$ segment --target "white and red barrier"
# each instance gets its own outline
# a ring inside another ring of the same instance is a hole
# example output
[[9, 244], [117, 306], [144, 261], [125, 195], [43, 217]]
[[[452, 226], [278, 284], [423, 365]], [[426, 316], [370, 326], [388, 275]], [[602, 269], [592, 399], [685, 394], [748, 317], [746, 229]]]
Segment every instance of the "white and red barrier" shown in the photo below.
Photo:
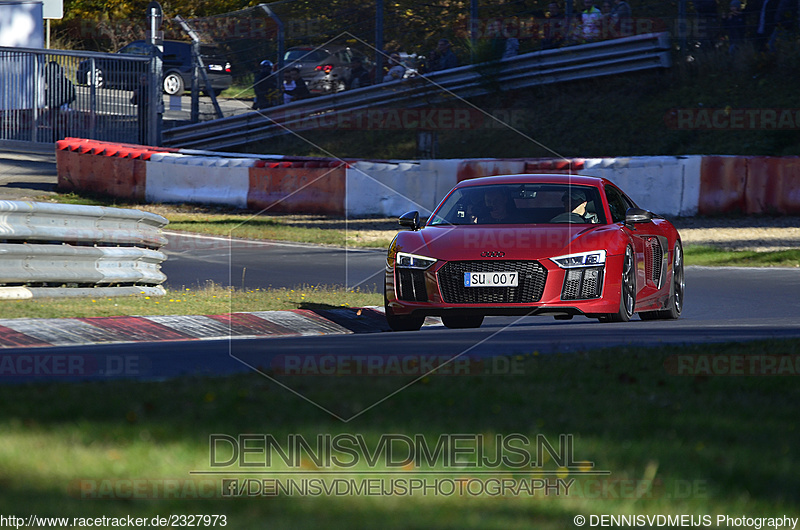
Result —
[[745, 157], [727, 156], [645, 157], [578, 159], [464, 159], [409, 161], [347, 161], [319, 158], [245, 155], [115, 144], [91, 140], [69, 138], [56, 143], [59, 189], [66, 191], [83, 191], [152, 202], [187, 202], [221, 204], [259, 211], [357, 216], [368, 215], [394, 216], [409, 210], [417, 210], [427, 216], [456, 182], [477, 177], [523, 173], [571, 173], [604, 177], [619, 185], [639, 204], [660, 214], [675, 216], [737, 212], [752, 214], [767, 213], [800, 214], [800, 157]]

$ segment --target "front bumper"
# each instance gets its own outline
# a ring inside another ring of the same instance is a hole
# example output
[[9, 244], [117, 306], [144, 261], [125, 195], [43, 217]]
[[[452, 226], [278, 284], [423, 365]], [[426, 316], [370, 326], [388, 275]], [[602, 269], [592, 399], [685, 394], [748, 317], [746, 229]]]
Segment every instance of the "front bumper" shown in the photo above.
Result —
[[[393, 314], [401, 316], [482, 315], [491, 316], [509, 316], [542, 314], [563, 315], [585, 314], [591, 316], [618, 311], [623, 256], [608, 256], [604, 267], [594, 267], [563, 269], [548, 259], [507, 261], [491, 260], [456, 261], [439, 261], [425, 271], [386, 267], [385, 287], [387, 307]], [[518, 288], [498, 287], [463, 287], [463, 272], [502, 270], [516, 270], [521, 274]]]

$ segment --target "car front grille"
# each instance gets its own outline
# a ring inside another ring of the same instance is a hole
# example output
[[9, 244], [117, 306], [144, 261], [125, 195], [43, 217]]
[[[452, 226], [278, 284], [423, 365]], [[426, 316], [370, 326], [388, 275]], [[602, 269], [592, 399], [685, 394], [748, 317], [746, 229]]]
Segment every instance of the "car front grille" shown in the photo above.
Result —
[[397, 295], [400, 300], [420, 302], [428, 301], [428, 297], [426, 289], [425, 279], [423, 270], [401, 268], [397, 268], [396, 272], [397, 286]]
[[561, 300], [575, 300], [599, 298], [602, 292], [603, 278], [603, 267], [591, 267], [589, 268], [578, 268], [566, 270], [565, 278], [561, 296]]
[[[536, 261], [476, 261], [452, 261], [445, 264], [437, 273], [439, 284], [444, 302], [452, 304], [497, 303], [527, 303], [540, 301], [543, 292], [547, 275], [546, 269]], [[464, 272], [505, 272], [514, 271], [519, 273], [518, 287], [464, 287]]]

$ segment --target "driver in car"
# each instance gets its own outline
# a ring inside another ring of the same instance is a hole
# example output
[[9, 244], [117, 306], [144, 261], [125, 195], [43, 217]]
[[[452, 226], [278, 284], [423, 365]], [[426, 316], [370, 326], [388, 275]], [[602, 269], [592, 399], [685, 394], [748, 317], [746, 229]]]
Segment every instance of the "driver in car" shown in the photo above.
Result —
[[486, 223], [513, 223], [517, 222], [515, 209], [507, 192], [501, 188], [494, 187], [488, 189], [485, 193], [484, 199], [487, 210], [486, 214], [482, 216], [481, 222]]

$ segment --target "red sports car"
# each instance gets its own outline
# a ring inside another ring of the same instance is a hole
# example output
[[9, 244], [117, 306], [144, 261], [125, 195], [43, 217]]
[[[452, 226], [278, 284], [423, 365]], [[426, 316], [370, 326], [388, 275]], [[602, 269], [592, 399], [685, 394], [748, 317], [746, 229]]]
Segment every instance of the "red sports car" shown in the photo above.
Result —
[[684, 272], [681, 239], [673, 225], [662, 217], [642, 209], [609, 180], [594, 177], [550, 174], [485, 177], [460, 182], [442, 201], [423, 227], [417, 211], [401, 215], [398, 223], [412, 230], [398, 233], [388, 249], [385, 282], [385, 306], [388, 323], [394, 331], [419, 330], [426, 315], [440, 316], [445, 326], [452, 328], [479, 328], [486, 315], [551, 315], [558, 319], [569, 319], [578, 314], [604, 321], [627, 321], [637, 312], [642, 319], [675, 319], [680, 316], [684, 297]]

